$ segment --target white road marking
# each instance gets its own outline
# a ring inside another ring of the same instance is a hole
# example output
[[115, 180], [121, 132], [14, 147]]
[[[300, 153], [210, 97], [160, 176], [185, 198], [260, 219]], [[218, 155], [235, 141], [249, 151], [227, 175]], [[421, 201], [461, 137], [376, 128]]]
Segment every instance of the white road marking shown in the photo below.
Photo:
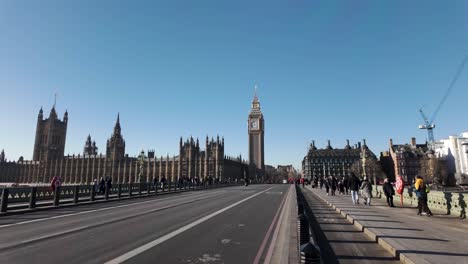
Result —
[[248, 197], [242, 200], [228, 206], [215, 212], [201, 218], [185, 226], [180, 228], [157, 239], [128, 252], [118, 257], [106, 262], [105, 264], [116, 264], [121, 263], [142, 253], [180, 234], [222, 213], [246, 201], [251, 199], [276, 187], [272, 187], [268, 189], [255, 194]]
[[145, 215], [152, 213], [186, 204], [215, 197], [220, 194], [212, 195], [191, 200], [178, 203], [154, 209], [138, 214], [126, 216], [108, 221], [106, 221], [92, 225], [87, 225], [75, 228], [46, 235], [26, 240], [21, 241], [17, 243], [12, 244], [0, 247], [0, 250], [3, 250], [12, 248], [16, 248], [28, 244], [38, 242], [44, 240], [53, 238], [81, 231], [88, 229], [97, 227], [109, 224], [114, 223], [128, 219]]
[[[174, 197], [166, 197], [168, 198], [163, 198], [154, 200], [154, 199], [146, 201], [128, 204], [116, 206], [97, 209], [86, 211], [81, 212], [62, 215], [55, 216], [51, 217], [43, 218], [32, 220], [15, 223], [3, 225], [0, 225], [0, 228], [10, 227], [13, 226], [26, 224], [30, 223], [39, 222], [52, 219], [56, 219], [61, 218], [78, 215], [108, 210], [117, 208], [121, 208], [136, 205], [153, 202], [158, 201], [166, 200], [170, 199], [174, 199]], [[177, 196], [176, 198], [191, 195], [190, 193], [186, 194], [185, 194]], [[221, 191], [217, 191], [219, 192], [214, 192], [216, 193], [223, 192]], [[214, 193], [210, 193], [208, 194], [212, 194]]]

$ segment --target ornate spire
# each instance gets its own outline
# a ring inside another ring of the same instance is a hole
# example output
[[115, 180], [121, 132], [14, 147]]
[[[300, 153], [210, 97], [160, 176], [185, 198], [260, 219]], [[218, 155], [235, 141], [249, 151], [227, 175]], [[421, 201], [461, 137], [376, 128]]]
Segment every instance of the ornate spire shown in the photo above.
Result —
[[252, 103], [252, 108], [251, 113], [255, 113], [260, 114], [260, 103], [258, 99], [257, 92], [257, 85], [255, 85], [254, 90], [254, 97]]
[[254, 88], [254, 95], [253, 102], [258, 102], [257, 91], [257, 85], [255, 85]]
[[121, 130], [120, 121], [120, 117], [119, 112], [118, 114], [114, 130], [114, 133], [119, 134], [120, 134]]

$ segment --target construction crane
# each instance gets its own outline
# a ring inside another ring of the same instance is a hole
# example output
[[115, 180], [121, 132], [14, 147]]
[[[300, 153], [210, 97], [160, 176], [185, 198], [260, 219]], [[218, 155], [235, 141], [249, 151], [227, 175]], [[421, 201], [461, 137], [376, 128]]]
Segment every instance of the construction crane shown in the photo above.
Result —
[[435, 143], [433, 130], [435, 127], [434, 121], [438, 113], [445, 102], [451, 91], [458, 79], [467, 62], [468, 62], [468, 56], [467, 54], [459, 66], [455, 74], [439, 104], [433, 114], [431, 119], [429, 120], [421, 108], [419, 111], [424, 121], [424, 125], [419, 125], [419, 129], [423, 129], [427, 130], [428, 134], [429, 146], [430, 149], [434, 149], [434, 141]]

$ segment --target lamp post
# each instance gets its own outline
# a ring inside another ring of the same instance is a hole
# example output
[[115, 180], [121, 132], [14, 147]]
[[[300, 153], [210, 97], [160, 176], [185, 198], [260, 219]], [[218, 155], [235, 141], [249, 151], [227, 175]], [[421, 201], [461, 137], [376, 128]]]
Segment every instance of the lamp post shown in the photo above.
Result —
[[143, 174], [144, 172], [144, 164], [146, 157], [144, 151], [145, 150], [142, 150], [139, 155], [138, 158], [138, 163], [140, 172], [139, 173], [139, 183], [141, 183], [144, 176]]

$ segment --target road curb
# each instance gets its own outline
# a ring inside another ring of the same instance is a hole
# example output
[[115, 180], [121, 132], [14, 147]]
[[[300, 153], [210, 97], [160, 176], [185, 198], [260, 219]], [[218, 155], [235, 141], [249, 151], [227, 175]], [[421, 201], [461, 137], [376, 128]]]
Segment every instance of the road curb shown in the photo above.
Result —
[[358, 228], [363, 232], [372, 240], [376, 242], [401, 262], [405, 264], [430, 263], [424, 260], [423, 260], [416, 262], [411, 259], [407, 254], [402, 252], [394, 247], [391, 242], [386, 239], [381, 237], [382, 235], [375, 232], [365, 227], [360, 221], [353, 218], [353, 217], [342, 210], [334, 204], [319, 195], [316, 194], [311, 190], [308, 191], [313, 194], [313, 195], [326, 203], [330, 207], [341, 215], [348, 221]]

